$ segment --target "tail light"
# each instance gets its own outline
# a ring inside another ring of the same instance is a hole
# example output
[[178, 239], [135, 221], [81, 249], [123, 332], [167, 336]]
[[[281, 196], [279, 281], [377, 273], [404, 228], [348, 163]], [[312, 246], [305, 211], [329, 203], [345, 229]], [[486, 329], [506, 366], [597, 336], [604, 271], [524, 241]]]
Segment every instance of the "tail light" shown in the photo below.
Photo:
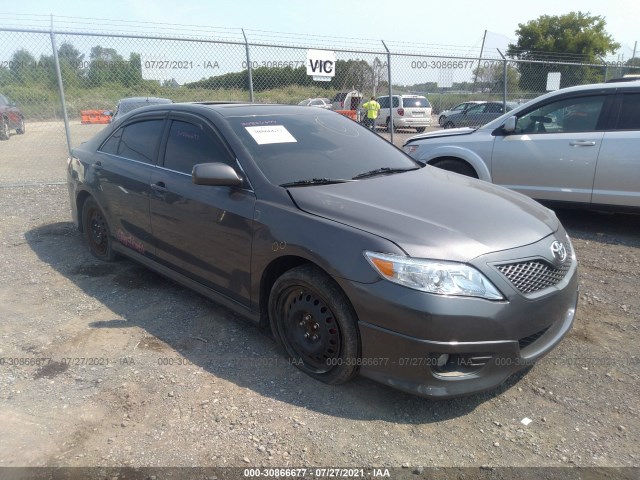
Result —
[[403, 116], [404, 114], [404, 110], [403, 108], [399, 108], [398, 107], [397, 112], [399, 116]]

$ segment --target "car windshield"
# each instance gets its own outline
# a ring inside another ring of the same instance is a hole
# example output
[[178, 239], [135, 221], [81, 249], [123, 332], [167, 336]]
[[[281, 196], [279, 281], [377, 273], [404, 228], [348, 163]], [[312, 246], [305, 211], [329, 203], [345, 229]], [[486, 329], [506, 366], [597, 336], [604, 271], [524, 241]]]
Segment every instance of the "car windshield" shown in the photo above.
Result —
[[359, 174], [382, 168], [395, 170], [410, 169], [421, 166], [397, 148], [374, 133], [342, 115], [322, 110], [323, 114], [303, 113], [276, 115], [231, 117], [228, 121], [269, 181], [276, 185], [284, 184], [311, 179], [351, 179]]
[[431, 107], [431, 106], [428, 100], [424, 97], [419, 97], [413, 98], [409, 97], [411, 98], [404, 98], [403, 101], [403, 105], [405, 108], [409, 107], [410, 108], [414, 107], [414, 108], [418, 107], [427, 108]]

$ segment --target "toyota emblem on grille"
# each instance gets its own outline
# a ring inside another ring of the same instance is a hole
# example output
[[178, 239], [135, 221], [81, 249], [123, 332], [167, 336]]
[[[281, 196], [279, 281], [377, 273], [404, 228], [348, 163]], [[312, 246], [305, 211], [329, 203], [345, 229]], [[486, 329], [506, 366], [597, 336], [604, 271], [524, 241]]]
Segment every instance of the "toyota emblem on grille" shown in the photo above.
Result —
[[560, 263], [564, 263], [567, 257], [567, 251], [564, 244], [559, 241], [554, 241], [551, 245], [551, 251], [553, 255], [554, 259], [555, 259]]

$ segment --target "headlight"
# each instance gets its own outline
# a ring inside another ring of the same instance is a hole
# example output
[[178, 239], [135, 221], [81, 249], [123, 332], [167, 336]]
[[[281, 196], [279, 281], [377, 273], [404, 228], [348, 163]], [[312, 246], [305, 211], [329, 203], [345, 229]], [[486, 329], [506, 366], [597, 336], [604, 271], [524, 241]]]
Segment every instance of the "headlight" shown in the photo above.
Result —
[[404, 146], [404, 149], [405, 153], [409, 154], [409, 155], [413, 153], [418, 150], [419, 146], [414, 144], [410, 144], [412, 145], [408, 145]]
[[479, 297], [492, 300], [502, 300], [503, 296], [489, 280], [480, 272], [476, 269], [463, 263], [428, 260], [366, 251], [364, 255], [377, 272], [384, 278], [395, 283], [418, 290], [435, 294]]

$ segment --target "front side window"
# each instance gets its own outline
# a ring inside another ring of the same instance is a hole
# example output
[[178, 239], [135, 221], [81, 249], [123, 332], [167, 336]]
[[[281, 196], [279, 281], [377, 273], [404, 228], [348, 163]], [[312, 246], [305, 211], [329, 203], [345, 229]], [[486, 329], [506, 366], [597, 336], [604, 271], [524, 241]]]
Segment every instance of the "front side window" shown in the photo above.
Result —
[[467, 109], [466, 112], [469, 114], [475, 114], [484, 113], [485, 109], [486, 109], [486, 105], [482, 104], [478, 104]]
[[516, 133], [526, 134], [531, 133], [565, 133], [595, 131], [605, 99], [605, 95], [595, 95], [593, 96], [572, 98], [560, 100], [546, 104], [524, 115], [518, 119], [516, 126]]
[[211, 131], [203, 126], [173, 119], [170, 129], [164, 157], [164, 167], [182, 173], [191, 174], [194, 165], [202, 163], [219, 162], [230, 163], [229, 157], [222, 144]]
[[146, 120], [124, 126], [118, 148], [118, 155], [130, 159], [152, 164], [155, 162], [156, 151], [162, 132], [162, 128], [164, 124], [164, 120]]

